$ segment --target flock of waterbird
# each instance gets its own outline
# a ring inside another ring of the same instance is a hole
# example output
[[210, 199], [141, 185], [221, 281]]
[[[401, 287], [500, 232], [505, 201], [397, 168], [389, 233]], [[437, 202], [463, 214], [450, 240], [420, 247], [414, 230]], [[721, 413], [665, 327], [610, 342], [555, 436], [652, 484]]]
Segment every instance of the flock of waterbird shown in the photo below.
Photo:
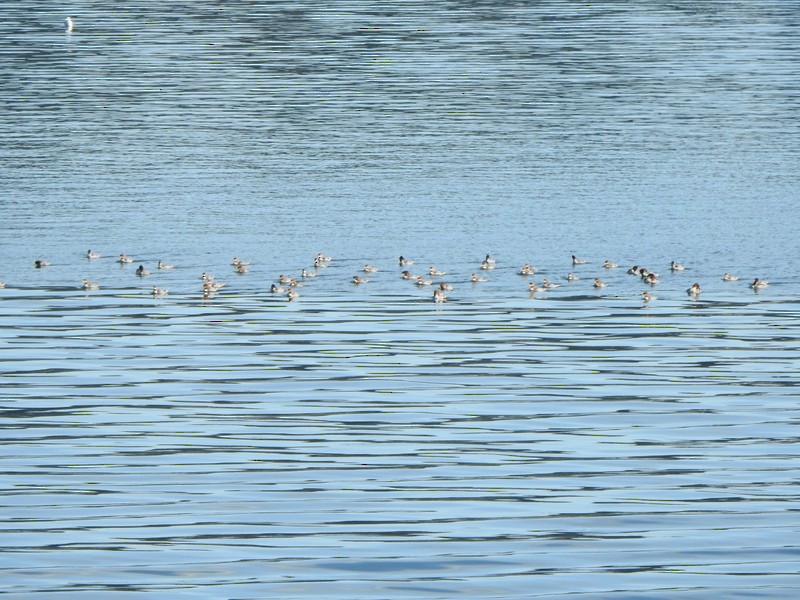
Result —
[[[447, 293], [454, 289], [453, 285], [441, 279], [448, 273], [432, 265], [427, 270], [426, 275], [413, 275], [409, 269], [415, 262], [400, 255], [398, 263], [401, 278], [423, 288], [430, 286], [433, 290], [432, 300], [438, 304], [447, 301]], [[301, 296], [297, 288], [303, 287], [306, 281], [318, 275], [334, 259], [319, 252], [314, 258], [312, 267], [304, 267], [297, 278], [282, 274], [268, 287], [271, 295], [284, 295], [291, 301]], [[487, 254], [479, 264], [479, 268], [469, 276], [469, 283], [474, 284], [488, 281], [487, 275], [497, 267], [496, 260]], [[209, 273], [201, 273], [203, 299], [208, 299], [226, 286]], [[628, 274], [639, 278], [651, 288], [661, 281], [658, 274], [635, 264], [627, 270]], [[531, 281], [527, 285], [530, 295], [544, 293], [562, 286], [544, 277], [541, 282]], [[369, 275], [379, 272], [379, 268], [368, 263], [363, 266], [360, 273], [351, 277], [352, 285], [369, 284]], [[250, 261], [234, 257], [230, 263], [236, 274], [247, 274]], [[517, 272], [522, 277], [534, 277], [540, 270], [529, 263], [524, 263]], [[101, 285], [84, 278], [79, 288], [86, 291], [99, 290]], [[700, 284], [695, 282], [685, 291], [691, 298], [698, 298], [702, 292]], [[755, 278], [749, 287], [756, 291], [768, 286], [768, 280]], [[122, 266], [133, 264], [135, 260], [122, 252], [115, 261]], [[141, 263], [135, 270], [135, 275], [141, 279], [152, 273]], [[154, 298], [168, 295], [168, 290], [153, 285], [151, 293]], [[647, 289], [641, 293], [641, 299], [646, 304], [658, 298]], [[157, 271], [167, 271], [173, 269], [173, 265], [158, 259], [156, 266]], [[600, 277], [593, 277], [592, 287], [599, 290], [608, 286]], [[673, 273], [686, 270], [683, 264], [672, 261], [668, 269]], [[36, 259], [33, 268], [42, 269], [50, 266], [50, 262], [43, 259]], [[573, 267], [586, 266], [587, 262], [572, 254], [571, 261]], [[95, 261], [103, 256], [89, 249], [85, 256], [88, 261]], [[564, 278], [569, 284], [581, 279], [575, 272], [571, 271]], [[606, 259], [601, 266], [607, 270], [619, 268], [618, 264]], [[737, 281], [739, 277], [725, 272], [721, 279], [725, 282]], [[5, 288], [6, 284], [0, 281], [0, 288]]]

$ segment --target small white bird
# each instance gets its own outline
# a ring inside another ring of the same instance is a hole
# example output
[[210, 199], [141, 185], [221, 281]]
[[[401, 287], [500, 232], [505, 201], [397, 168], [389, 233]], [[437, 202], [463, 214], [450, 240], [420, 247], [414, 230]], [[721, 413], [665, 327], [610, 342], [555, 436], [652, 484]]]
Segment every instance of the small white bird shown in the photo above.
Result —
[[671, 261], [671, 263], [670, 267], [671, 271], [680, 271], [685, 270], [685, 266], [681, 264], [674, 261]]
[[429, 271], [429, 275], [434, 276], [441, 276], [446, 274], [446, 272], [435, 268], [434, 266], [430, 266]]
[[166, 264], [161, 260], [159, 260], [157, 264], [157, 268], [160, 270], [166, 270], [173, 269], [174, 265], [170, 264]]
[[573, 273], [568, 273], [566, 277], [566, 280], [570, 282], [573, 282], [579, 280], [579, 277]]
[[156, 286], [153, 286], [151, 294], [155, 297], [156, 296], [161, 296], [166, 295], [168, 294], [168, 290], [160, 288]]
[[489, 280], [487, 278], [481, 277], [476, 273], [474, 273], [470, 275], [470, 281], [473, 282], [485, 282]]
[[603, 266], [606, 269], [613, 269], [618, 267], [618, 263], [614, 263], [609, 260], [605, 260]]
[[553, 283], [548, 280], [546, 278], [542, 280], [542, 287], [546, 288], [547, 289], [553, 289], [561, 286], [560, 285], [560, 284]]
[[739, 279], [738, 277], [726, 272], [723, 276], [723, 281], [727, 282], [736, 281]]
[[535, 282], [530, 282], [528, 286], [529, 292], [534, 293], [539, 292], [543, 292], [547, 291], [547, 288], [542, 286], [538, 286]]
[[88, 260], [92, 260], [100, 258], [101, 256], [99, 253], [93, 252], [90, 248], [87, 252], [86, 257]]
[[91, 282], [87, 279], [83, 279], [81, 287], [81, 289], [86, 290], [96, 290], [100, 288], [99, 284]]
[[380, 270], [376, 267], [369, 264], [365, 264], [363, 270], [366, 273], [375, 273], [379, 271]]
[[574, 255], [571, 256], [572, 262], [572, 264], [575, 265], [586, 264], [585, 260], [580, 259]]
[[64, 20], [64, 26], [65, 32], [69, 33], [73, 31], [74, 26], [74, 22], [71, 16], [67, 16]]

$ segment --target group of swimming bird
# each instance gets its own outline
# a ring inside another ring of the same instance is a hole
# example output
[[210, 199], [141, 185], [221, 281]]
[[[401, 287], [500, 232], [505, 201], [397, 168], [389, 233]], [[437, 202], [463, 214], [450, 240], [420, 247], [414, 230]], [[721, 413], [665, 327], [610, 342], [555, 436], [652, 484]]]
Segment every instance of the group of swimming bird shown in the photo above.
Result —
[[[433, 302], [442, 303], [447, 300], [447, 292], [454, 290], [453, 285], [437, 278], [445, 276], [446, 272], [432, 265], [427, 269], [427, 276], [413, 274], [407, 269], [415, 262], [400, 255], [398, 260], [401, 278], [410, 281], [420, 287], [433, 286]], [[301, 269], [299, 279], [282, 274], [270, 285], [269, 292], [274, 295], [283, 294], [291, 301], [300, 296], [297, 288], [302, 287], [305, 280], [316, 277], [320, 270], [326, 268], [333, 259], [319, 252], [314, 258], [312, 267]], [[661, 281], [658, 274], [635, 264], [627, 270], [628, 274], [637, 276], [646, 284], [653, 286]], [[479, 270], [470, 275], [469, 282], [475, 284], [488, 281], [487, 277], [480, 275], [480, 271], [493, 271], [497, 265], [496, 260], [487, 254], [479, 265]], [[201, 273], [203, 298], [209, 298], [226, 285], [216, 280], [213, 275]], [[532, 295], [549, 291], [562, 285], [543, 278], [540, 283], [532, 281], [528, 283], [528, 290]], [[370, 264], [365, 264], [362, 269], [363, 274], [354, 275], [351, 280], [354, 285], [368, 284], [370, 280], [366, 275], [377, 273], [380, 269]], [[250, 261], [234, 257], [230, 263], [237, 274], [247, 273]], [[521, 277], [535, 276], [540, 270], [529, 263], [524, 263], [517, 272]], [[701, 285], [695, 281], [685, 292], [695, 299], [702, 293]], [[100, 285], [84, 278], [79, 289], [90, 291], [100, 289]], [[757, 291], [768, 286], [767, 280], [755, 278], [749, 287]], [[115, 260], [122, 266], [134, 263], [134, 259], [123, 253]], [[152, 273], [141, 264], [135, 269], [135, 275], [142, 278]], [[156, 297], [168, 295], [168, 290], [153, 285], [151, 294]], [[641, 293], [642, 301], [646, 304], [657, 298], [649, 290]], [[673, 272], [685, 271], [685, 266], [672, 260], [668, 269]], [[174, 265], [158, 260], [156, 267], [159, 271], [174, 269]], [[593, 277], [593, 287], [597, 289], [605, 288], [609, 285], [598, 277]], [[38, 269], [49, 267], [51, 262], [38, 258], [33, 265]], [[581, 277], [570, 271], [565, 277], [566, 282], [577, 282]], [[619, 268], [618, 264], [605, 259], [602, 266], [607, 270]], [[721, 279], [726, 282], [738, 281], [739, 277], [725, 272]], [[571, 260], [573, 267], [584, 265], [588, 262], [572, 255]], [[84, 256], [91, 261], [101, 258], [100, 254], [90, 250]], [[6, 285], [0, 281], [0, 289]]]

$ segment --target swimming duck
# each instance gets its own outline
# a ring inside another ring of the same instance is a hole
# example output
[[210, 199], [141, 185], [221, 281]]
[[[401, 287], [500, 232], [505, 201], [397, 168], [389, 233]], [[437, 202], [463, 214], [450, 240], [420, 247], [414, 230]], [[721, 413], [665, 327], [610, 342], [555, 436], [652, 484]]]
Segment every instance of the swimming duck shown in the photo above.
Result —
[[101, 256], [99, 253], [93, 252], [90, 248], [87, 252], [86, 257], [88, 260], [92, 260], [100, 258]]
[[278, 277], [279, 284], [280, 283], [285, 285], [290, 283], [291, 282], [291, 278], [281, 273]]
[[606, 269], [613, 269], [618, 267], [618, 263], [614, 263], [609, 260], [605, 260], [602, 266]]
[[553, 289], [561, 286], [560, 285], [560, 284], [553, 283], [548, 280], [546, 278], [542, 280], [542, 286], [546, 289]]
[[130, 264], [135, 261], [132, 257], [128, 257], [124, 254], [120, 254], [118, 260], [116, 261], [122, 264]]
[[407, 270], [403, 270], [401, 274], [403, 280], [409, 280], [417, 278]]
[[470, 275], [470, 281], [473, 282], [485, 282], [489, 280], [478, 275], [478, 274], [474, 273]]
[[572, 264], [575, 265], [586, 264], [586, 261], [578, 258], [574, 255], [571, 256], [572, 262]]
[[232, 266], [237, 267], [241, 265], [246, 265], [244, 266], [251, 264], [251, 260], [242, 260], [236, 257], [233, 257], [232, 262], [231, 261]]
[[357, 284], [368, 283], [370, 279], [363, 278], [357, 275], [352, 278], [352, 283]]
[[686, 290], [687, 294], [691, 296], [696, 297], [700, 295], [701, 291], [702, 291], [699, 283], [694, 283], [691, 287]]
[[64, 29], [66, 33], [70, 33], [73, 31], [74, 25], [74, 20], [69, 16], [64, 19]]
[[739, 279], [738, 277], [733, 275], [726, 272], [723, 276], [723, 281], [727, 282], [736, 281]]
[[173, 269], [175, 265], [169, 264], [164, 264], [162, 260], [158, 260], [157, 264], [157, 268], [160, 270], [166, 270]]
[[300, 296], [299, 292], [295, 289], [294, 288], [290, 288], [287, 293], [287, 297], [291, 302]]
[[273, 283], [270, 288], [270, 292], [274, 294], [277, 293], [284, 293], [285, 289]]
[[301, 277], [304, 278], [311, 278], [316, 277], [317, 273], [316, 272], [312, 272], [304, 268], [303, 268], [301, 272]]
[[536, 282], [531, 282], [528, 284], [528, 288], [530, 293], [543, 292], [547, 291], [547, 288], [542, 286], [537, 285]]
[[593, 285], [596, 288], [600, 288], [607, 287], [608, 284], [604, 282], [600, 279], [595, 277]]
[[208, 293], [213, 293], [221, 289], [226, 285], [223, 283], [217, 282], [213, 280], [208, 280], [203, 282], [203, 290]]
[[528, 276], [533, 275], [537, 272], [536, 268], [529, 264], [530, 263], [526, 263], [520, 268], [519, 274], [523, 276]]
[[633, 266], [627, 270], [627, 274], [639, 275], [639, 267], [636, 265]]
[[448, 283], [443, 282], [439, 282], [439, 289], [444, 292], [445, 291], [452, 291], [454, 288], [454, 286]]
[[82, 282], [81, 289], [86, 290], [96, 290], [100, 288], [100, 285], [96, 283], [91, 282], [87, 279], [83, 279]]
[[140, 265], [137, 269], [135, 273], [137, 276], [141, 277], [146, 276], [151, 274], [150, 271], [145, 269], [143, 265]]
[[6, 284], [4, 282], [0, 281], [0, 289], [4, 289], [6, 286]]
[[648, 273], [643, 279], [644, 282], [653, 285], [659, 282], [658, 275], [654, 273]]
[[369, 264], [365, 264], [363, 270], [366, 273], [375, 273], [379, 271], [379, 269]]
[[442, 290], [440, 289], [435, 289], [433, 293], [433, 299], [435, 303], [442, 303], [446, 300], [446, 296]]
[[51, 262], [44, 260], [35, 260], [34, 263], [34, 267], [38, 269], [50, 266]]
[[446, 272], [441, 270], [436, 269], [434, 266], [430, 266], [429, 271], [429, 275], [434, 276], [441, 276], [446, 274]]
[[761, 289], [767, 287], [770, 283], [766, 280], [762, 280], [758, 278], [755, 278], [753, 282], [751, 283], [749, 287], [753, 289]]
[[657, 299], [657, 297], [653, 295], [646, 291], [641, 294], [642, 299], [645, 304], [653, 300]]
[[685, 270], [685, 266], [681, 264], [674, 261], [671, 261], [670, 267], [671, 271], [681, 271]]
[[323, 253], [318, 253], [315, 260], [319, 260], [321, 262], [330, 262], [333, 260], [331, 256], [324, 255]]
[[406, 266], [413, 265], [415, 261], [407, 259], [400, 255], [399, 260], [399, 266]]
[[419, 286], [427, 286], [432, 285], [432, 281], [431, 280], [427, 280], [420, 276], [416, 277], [416, 284]]
[[496, 268], [496, 267], [495, 263], [491, 263], [487, 261], [483, 261], [481, 264], [481, 269], [484, 270], [492, 270]]
[[488, 254], [485, 257], [483, 262], [486, 262], [490, 264], [496, 264], [496, 260], [493, 258]]
[[568, 273], [566, 277], [566, 280], [570, 282], [573, 282], [579, 280], [579, 277], [573, 273]]
[[153, 292], [151, 292], [153, 296], [161, 296], [166, 295], [168, 294], [168, 290], [160, 288], [156, 286], [153, 286], [152, 291]]

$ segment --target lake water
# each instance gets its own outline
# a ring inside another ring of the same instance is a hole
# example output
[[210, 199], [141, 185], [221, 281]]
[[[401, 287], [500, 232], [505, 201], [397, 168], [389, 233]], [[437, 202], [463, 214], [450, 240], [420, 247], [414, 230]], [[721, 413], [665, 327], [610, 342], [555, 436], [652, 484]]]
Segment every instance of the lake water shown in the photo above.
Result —
[[[788, 598], [800, 589], [798, 402], [800, 378], [799, 53], [800, 4], [793, 1], [481, 1], [187, 2], [69, 3], [76, 30], [63, 33], [64, 7], [24, 0], [0, 6], [0, 281], [0, 402], [3, 424], [0, 592], [14, 598], [322, 598]], [[401, 280], [397, 256], [415, 258], [414, 274], [436, 265], [455, 288], [442, 306], [431, 302], [431, 289]], [[320, 251], [334, 257], [291, 301], [267, 291], [280, 273], [298, 277]], [[652, 288], [624, 271], [636, 263], [661, 274]], [[227, 285], [207, 299], [201, 293], [203, 271]], [[381, 268], [365, 286], [349, 283], [367, 262]], [[544, 276], [562, 287], [530, 295], [526, 286]], [[252, 260], [246, 275], [233, 272], [233, 256]], [[516, 274], [525, 261], [541, 269], [534, 278]], [[487, 252], [498, 261], [492, 271], [478, 269]], [[96, 292], [78, 289], [83, 278], [101, 284]], [[647, 288], [659, 298], [644, 306], [639, 294]], [[770, 286], [755, 292], [747, 286], [757, 276]], [[695, 281], [704, 289], [697, 299], [684, 292]], [[170, 289], [169, 296], [152, 298], [152, 285]], [[136, 258], [130, 266], [114, 262], [120, 252]], [[669, 272], [670, 260], [684, 262], [686, 271]], [[139, 263], [154, 274], [136, 278]], [[159, 258], [176, 268], [158, 272]], [[489, 281], [468, 283], [476, 271]]]

